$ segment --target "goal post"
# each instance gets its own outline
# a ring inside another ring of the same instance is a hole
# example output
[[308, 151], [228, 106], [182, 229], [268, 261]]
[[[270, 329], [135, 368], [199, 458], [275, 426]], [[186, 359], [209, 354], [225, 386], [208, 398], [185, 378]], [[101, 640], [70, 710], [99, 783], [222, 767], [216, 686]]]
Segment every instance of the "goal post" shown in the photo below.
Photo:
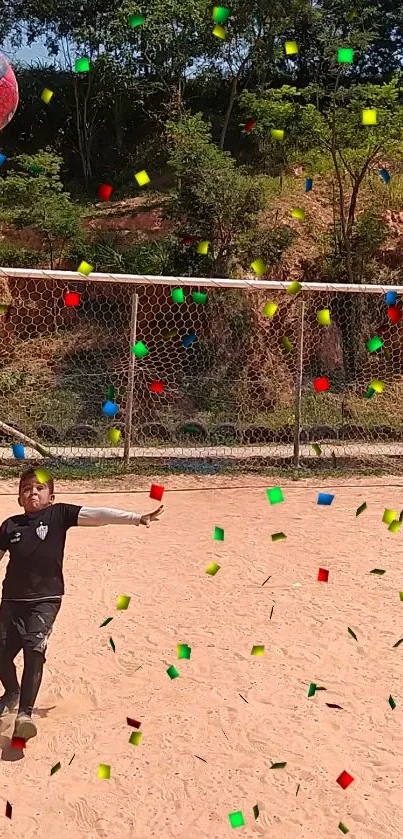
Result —
[[[11, 443], [26, 441], [26, 457], [37, 457], [37, 452], [79, 463], [96, 461], [101, 465], [109, 459], [161, 458], [178, 467], [186, 461], [238, 461], [249, 466], [261, 461], [273, 467], [306, 467], [347, 462], [357, 467], [396, 464], [403, 455], [403, 366], [399, 296], [403, 287], [396, 286], [302, 283], [300, 287], [285, 281], [258, 279], [233, 279], [92, 273], [87, 277], [76, 272], [0, 267], [1, 290], [5, 300], [0, 300], [0, 460], [13, 459]], [[15, 430], [15, 440], [6, 429]]]

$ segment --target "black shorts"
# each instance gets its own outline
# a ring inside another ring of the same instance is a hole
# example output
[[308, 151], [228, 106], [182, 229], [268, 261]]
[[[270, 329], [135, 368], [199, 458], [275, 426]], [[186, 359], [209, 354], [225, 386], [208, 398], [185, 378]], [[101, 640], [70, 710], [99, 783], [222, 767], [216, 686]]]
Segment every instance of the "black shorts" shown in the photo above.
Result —
[[29, 602], [5, 600], [0, 603], [0, 654], [7, 652], [12, 652], [14, 658], [21, 649], [37, 651], [43, 653], [44, 659], [49, 637], [52, 631], [53, 625], [61, 606], [61, 599], [34, 601]]

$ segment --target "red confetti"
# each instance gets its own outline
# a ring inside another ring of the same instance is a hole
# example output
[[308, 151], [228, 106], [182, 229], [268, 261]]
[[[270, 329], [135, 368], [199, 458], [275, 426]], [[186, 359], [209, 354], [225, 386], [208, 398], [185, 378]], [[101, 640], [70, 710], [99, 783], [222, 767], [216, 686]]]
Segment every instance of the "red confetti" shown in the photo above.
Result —
[[71, 307], [75, 307], [79, 306], [80, 302], [80, 296], [79, 292], [66, 292], [64, 296], [64, 301], [66, 306]]
[[157, 393], [163, 393], [164, 391], [164, 386], [162, 382], [158, 381], [152, 381], [149, 386], [149, 388], [150, 392]]
[[330, 386], [330, 385], [329, 381], [327, 377], [319, 377], [313, 381], [313, 384], [316, 392], [323, 392], [329, 390]]
[[16, 737], [13, 737], [11, 743], [12, 748], [20, 749], [20, 750], [25, 748], [26, 747], [26, 743], [25, 739]]
[[337, 780], [337, 783], [343, 788], [341, 789], [346, 789], [354, 780], [354, 779], [348, 772], [344, 771], [340, 774], [340, 775]]
[[7, 818], [11, 819], [12, 817], [12, 805], [7, 801], [6, 803], [6, 807], [5, 814]]
[[109, 185], [105, 184], [101, 184], [98, 190], [98, 194], [99, 198], [103, 201], [107, 201], [110, 197], [113, 190], [113, 187]]
[[256, 124], [256, 120], [252, 119], [250, 119], [246, 122], [245, 127], [245, 131], [249, 132], [253, 129]]
[[396, 306], [392, 306], [387, 309], [387, 314], [390, 319], [392, 323], [397, 324], [400, 320], [402, 316], [401, 310]]
[[318, 581], [322, 582], [326, 582], [328, 581], [329, 571], [325, 569], [321, 568], [319, 568], [318, 575]]
[[194, 244], [195, 240], [193, 237], [186, 237], [182, 238], [182, 244], [185, 245], [189, 245]]
[[154, 499], [155, 500], [160, 501], [162, 498], [164, 490], [164, 487], [156, 485], [151, 485], [150, 494], [150, 498]]
[[139, 722], [131, 718], [127, 718], [127, 724], [132, 727], [137, 728], [137, 729], [141, 727], [141, 722]]

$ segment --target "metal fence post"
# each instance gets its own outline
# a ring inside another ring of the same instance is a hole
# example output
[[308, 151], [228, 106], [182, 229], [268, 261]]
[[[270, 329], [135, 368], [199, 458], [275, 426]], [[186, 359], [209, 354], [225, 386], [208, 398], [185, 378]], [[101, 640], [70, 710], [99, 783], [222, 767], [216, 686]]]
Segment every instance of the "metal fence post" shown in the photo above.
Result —
[[124, 452], [124, 461], [126, 465], [129, 465], [132, 428], [132, 420], [134, 396], [134, 385], [135, 365], [136, 359], [134, 354], [131, 349], [136, 342], [137, 328], [138, 300], [138, 293], [132, 294], [131, 309], [130, 338], [130, 352], [127, 392], [126, 401], [125, 429]]
[[298, 469], [300, 465], [300, 442], [301, 420], [302, 383], [303, 379], [304, 335], [305, 301], [301, 300], [300, 309], [300, 316], [298, 340], [297, 369], [294, 410], [295, 414], [294, 431], [294, 451], [293, 456], [294, 466]]

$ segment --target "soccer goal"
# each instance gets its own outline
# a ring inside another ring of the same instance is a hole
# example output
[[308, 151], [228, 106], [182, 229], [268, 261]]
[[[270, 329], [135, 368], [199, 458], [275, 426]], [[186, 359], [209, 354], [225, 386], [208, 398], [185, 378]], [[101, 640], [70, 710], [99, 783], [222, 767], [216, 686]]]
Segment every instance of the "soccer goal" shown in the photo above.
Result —
[[162, 458], [173, 465], [187, 462], [256, 464], [262, 462], [279, 468], [344, 463], [377, 467], [393, 460], [394, 469], [403, 454], [403, 375], [399, 287], [310, 283], [302, 284], [260, 280], [94, 274], [34, 269], [0, 268], [0, 355], [0, 456], [3, 461], [23, 457], [57, 457], [76, 462]]

